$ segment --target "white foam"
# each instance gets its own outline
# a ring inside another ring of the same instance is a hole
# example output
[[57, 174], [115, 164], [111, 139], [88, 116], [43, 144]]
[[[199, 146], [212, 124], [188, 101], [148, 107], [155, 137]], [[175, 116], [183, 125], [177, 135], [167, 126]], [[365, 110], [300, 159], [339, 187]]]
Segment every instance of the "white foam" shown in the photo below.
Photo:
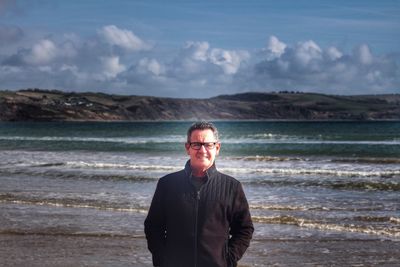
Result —
[[143, 170], [164, 171], [177, 171], [183, 168], [181, 167], [170, 166], [160, 165], [148, 165], [126, 164], [111, 163], [95, 162], [90, 162], [79, 161], [75, 162], [66, 162], [66, 165], [75, 168], [91, 168], [112, 169], [122, 169]]
[[390, 170], [375, 171], [369, 170], [364, 171], [356, 170], [346, 170], [328, 169], [324, 169], [292, 168], [271, 168], [267, 167], [263, 168], [241, 168], [225, 167], [219, 169], [224, 172], [235, 173], [249, 173], [272, 174], [299, 175], [324, 175], [335, 176], [358, 177], [374, 177], [391, 176], [400, 175], [400, 169]]
[[185, 143], [185, 137], [180, 135], [168, 135], [170, 136], [164, 136], [160, 137], [156, 136], [154, 137], [128, 137], [124, 138], [120, 137], [104, 137], [100, 138], [96, 137], [70, 137], [48, 136], [37, 137], [29, 136], [0, 136], [0, 140], [21, 141], [56, 141], [79, 142], [110, 142], [119, 143], [134, 144], [157, 143], [176, 143], [174, 142]]
[[[226, 139], [222, 138], [221, 141], [224, 144], [253, 144], [251, 143], [258, 144], [341, 144], [350, 145], [354, 144], [363, 145], [400, 145], [400, 140], [396, 139], [392, 140], [371, 141], [333, 140], [318, 140], [280, 135], [268, 134], [260, 134], [256, 135], [250, 135], [249, 137], [227, 138]], [[51, 136], [44, 136], [40, 137], [30, 136], [0, 136], [0, 140], [23, 141], [58, 141], [81, 142], [108, 142], [132, 144], [151, 143], [183, 143], [186, 141], [186, 137], [182, 135], [167, 135], [169, 136], [139, 137], [104, 137], [100, 138], [96, 137], [73, 137]], [[268, 137], [266, 138], [259, 138], [261, 137]]]
[[383, 235], [395, 237], [400, 237], [400, 229], [375, 229], [372, 227], [358, 226], [351, 224], [347, 225], [343, 225], [313, 221], [301, 218], [298, 218], [290, 216], [252, 216], [252, 219], [256, 222], [262, 223], [277, 224], [282, 224], [295, 225], [300, 227], [311, 228], [321, 230], [329, 230], [347, 232], [355, 232], [368, 234], [379, 235]]

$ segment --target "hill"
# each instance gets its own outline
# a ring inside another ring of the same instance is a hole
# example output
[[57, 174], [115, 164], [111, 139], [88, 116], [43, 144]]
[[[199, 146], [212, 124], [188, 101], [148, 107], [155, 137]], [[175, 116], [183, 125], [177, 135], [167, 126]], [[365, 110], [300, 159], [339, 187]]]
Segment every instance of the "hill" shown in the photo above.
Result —
[[196, 120], [200, 119], [211, 120], [400, 120], [400, 94], [385, 95], [343, 96], [308, 93], [281, 92], [277, 93], [246, 93], [230, 95], [222, 95], [206, 99], [161, 98], [162, 97], [111, 95], [100, 93], [73, 93], [51, 90], [28, 89], [17, 91], [0, 91], [0, 121], [124, 121], [147, 120]]

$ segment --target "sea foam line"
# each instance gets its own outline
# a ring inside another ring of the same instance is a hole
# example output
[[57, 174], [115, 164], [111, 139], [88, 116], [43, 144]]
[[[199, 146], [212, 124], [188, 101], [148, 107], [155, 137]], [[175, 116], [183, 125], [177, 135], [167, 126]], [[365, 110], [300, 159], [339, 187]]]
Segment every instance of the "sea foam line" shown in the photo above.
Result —
[[148, 165], [126, 164], [110, 163], [92, 162], [88, 162], [81, 161], [77, 162], [66, 162], [66, 165], [71, 167], [80, 168], [91, 168], [112, 169], [120, 169], [120, 168], [124, 169], [145, 170], [149, 170], [170, 171], [177, 171], [183, 168], [181, 167], [176, 166], [154, 165]]
[[[378, 170], [344, 170], [316, 168], [278, 168], [268, 167], [262, 168], [240, 167], [220, 167], [218, 168], [221, 172], [237, 174], [263, 174], [268, 175], [272, 174], [285, 175], [319, 175], [326, 176], [349, 177], [389, 177], [400, 176], [400, 169], [389, 169], [377, 171]], [[152, 165], [146, 164], [114, 163], [96, 162], [74, 161], [69, 161], [65, 162], [42, 162], [20, 163], [13, 165], [20, 167], [62, 167], [64, 166], [72, 168], [97, 169], [122, 169], [133, 170], [152, 171], [173, 172], [181, 170], [183, 166]], [[0, 169], [9, 169], [10, 165], [4, 165]]]
[[400, 169], [393, 170], [379, 171], [355, 171], [351, 170], [347, 171], [327, 169], [312, 169], [298, 168], [294, 169], [288, 168], [239, 168], [225, 167], [220, 169], [225, 172], [242, 173], [254, 173], [277, 174], [300, 175], [316, 175], [343, 176], [358, 177], [391, 176], [400, 175]]
[[[222, 172], [239, 173], [253, 173], [276, 174], [299, 175], [322, 175], [335, 176], [358, 177], [386, 177], [400, 175], [400, 169], [380, 171], [365, 171], [351, 170], [347, 171], [339, 170], [323, 169], [287, 168], [244, 168], [223, 167], [219, 168]], [[125, 164], [94, 162], [88, 162], [80, 161], [78, 162], [66, 162], [66, 165], [77, 168], [105, 168], [110, 169], [117, 168], [140, 170], [148, 170], [171, 171], [178, 171], [183, 168], [179, 166], [151, 165]]]
[[128, 137], [124, 138], [118, 137], [105, 137], [101, 138], [95, 137], [70, 137], [48, 136], [37, 137], [29, 136], [0, 136], [0, 140], [21, 141], [57, 141], [80, 142], [108, 142], [121, 143], [134, 144], [157, 143], [173, 143], [177, 142], [184, 143], [186, 138], [183, 136], [171, 135], [173, 136], [147, 137]]
[[147, 214], [148, 210], [149, 209], [141, 208], [123, 208], [111, 207], [99, 206], [87, 204], [77, 204], [63, 203], [57, 202], [43, 201], [37, 200], [37, 201], [15, 200], [0, 200], [0, 203], [9, 203], [27, 205], [49, 206], [57, 207], [76, 208], [87, 208], [94, 209], [111, 211], [124, 212], [129, 212], [142, 213]]
[[260, 223], [273, 224], [277, 224], [296, 225], [294, 226], [309, 228], [321, 230], [329, 230], [345, 232], [353, 232], [369, 234], [376, 235], [384, 235], [394, 237], [400, 237], [400, 230], [390, 229], [374, 229], [371, 227], [366, 227], [351, 225], [342, 225], [325, 223], [313, 221], [305, 219], [288, 216], [252, 216], [252, 219], [256, 222]]
[[[185, 143], [185, 136], [177, 135], [171, 135], [169, 136], [141, 137], [105, 137], [101, 138], [95, 137], [70, 137], [48, 136], [37, 137], [33, 136], [0, 136], [0, 140], [21, 141], [57, 141], [80, 142], [109, 142], [118, 143], [135, 144], [158, 143]], [[221, 139], [221, 142], [227, 144], [301, 144], [316, 144], [347, 145], [400, 145], [400, 140], [384, 140], [380, 141], [364, 140], [352, 141], [354, 140], [307, 140], [299, 138], [279, 138], [279, 137], [271, 139], [247, 138], [237, 138]]]

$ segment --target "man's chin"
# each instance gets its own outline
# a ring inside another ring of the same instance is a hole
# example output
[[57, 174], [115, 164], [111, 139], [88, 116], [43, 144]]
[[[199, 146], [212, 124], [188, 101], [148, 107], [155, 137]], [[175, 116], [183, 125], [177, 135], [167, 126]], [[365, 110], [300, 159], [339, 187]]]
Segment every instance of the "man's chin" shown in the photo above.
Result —
[[194, 168], [200, 170], [205, 170], [209, 168], [210, 167], [210, 163], [207, 159], [207, 161], [200, 161], [196, 162], [191, 166]]

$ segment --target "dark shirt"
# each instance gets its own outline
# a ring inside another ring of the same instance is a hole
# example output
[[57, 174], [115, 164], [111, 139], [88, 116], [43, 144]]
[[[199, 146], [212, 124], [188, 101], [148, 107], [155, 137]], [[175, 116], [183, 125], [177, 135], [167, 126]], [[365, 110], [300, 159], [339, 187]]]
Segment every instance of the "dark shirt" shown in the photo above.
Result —
[[201, 187], [207, 180], [207, 176], [200, 177], [192, 176], [191, 178], [191, 182], [192, 184], [195, 188], [197, 192], [199, 191]]

